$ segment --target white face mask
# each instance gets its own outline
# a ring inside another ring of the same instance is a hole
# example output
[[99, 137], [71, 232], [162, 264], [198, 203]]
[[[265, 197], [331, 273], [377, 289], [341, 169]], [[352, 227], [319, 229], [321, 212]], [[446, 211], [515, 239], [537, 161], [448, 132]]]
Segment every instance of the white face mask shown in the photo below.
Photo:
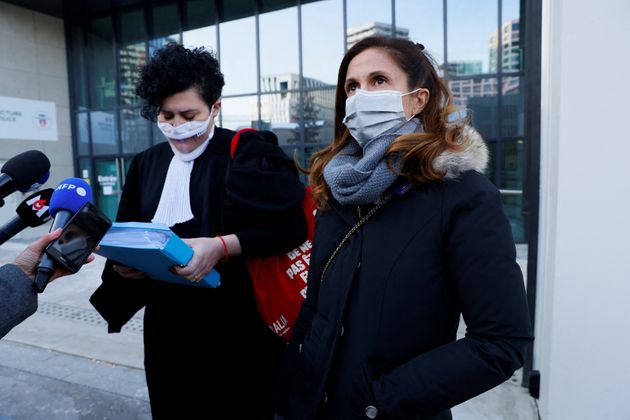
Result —
[[210, 115], [207, 120], [199, 121], [195, 120], [189, 121], [176, 127], [166, 122], [158, 122], [157, 126], [166, 137], [172, 140], [182, 140], [203, 134], [207, 129], [212, 118]]
[[416, 92], [423, 88], [419, 88], [406, 93], [390, 90], [368, 91], [357, 89], [354, 95], [346, 99], [346, 114], [343, 121], [353, 137], [362, 147], [368, 142], [381, 134], [405, 123], [415, 116], [408, 118], [405, 115], [403, 106], [402, 97]]

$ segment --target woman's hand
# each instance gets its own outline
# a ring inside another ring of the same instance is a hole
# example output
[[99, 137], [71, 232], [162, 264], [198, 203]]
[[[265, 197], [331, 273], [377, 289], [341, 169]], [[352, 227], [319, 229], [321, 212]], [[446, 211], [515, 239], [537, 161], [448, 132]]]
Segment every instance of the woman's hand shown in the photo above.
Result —
[[144, 272], [128, 267], [123, 265], [113, 264], [112, 269], [118, 274], [122, 277], [130, 279], [144, 279], [148, 278], [148, 274]]
[[199, 238], [184, 239], [182, 240], [193, 249], [194, 253], [192, 258], [185, 268], [175, 267], [175, 273], [194, 282], [199, 282], [212, 270], [219, 260], [225, 257], [225, 251], [222, 243], [219, 238], [210, 238], [203, 237]]

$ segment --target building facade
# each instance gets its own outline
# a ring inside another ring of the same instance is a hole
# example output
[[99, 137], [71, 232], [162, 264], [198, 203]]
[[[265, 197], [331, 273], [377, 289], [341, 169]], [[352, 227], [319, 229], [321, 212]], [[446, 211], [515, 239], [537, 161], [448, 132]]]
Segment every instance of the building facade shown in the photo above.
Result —
[[[249, 126], [276, 130], [284, 149], [305, 164], [310, 154], [332, 141], [333, 102], [337, 68], [345, 50], [363, 37], [376, 34], [400, 36], [424, 44], [454, 91], [456, 104], [469, 109], [474, 125], [479, 129], [491, 148], [491, 164], [487, 174], [504, 192], [504, 200], [517, 242], [527, 242], [525, 221], [522, 214], [524, 157], [523, 92], [511, 81], [523, 79], [524, 73], [521, 63], [499, 66], [494, 58], [500, 53], [503, 60], [521, 50], [518, 33], [521, 6], [519, 1], [499, 0], [485, 3], [484, 10], [465, 5], [470, 13], [483, 14], [484, 18], [471, 29], [468, 17], [455, 1], [430, 1], [420, 7], [413, 1], [378, 1], [340, 0], [281, 2], [187, 0], [146, 2], [126, 1], [104, 6], [99, 2], [88, 2], [83, 8], [65, 12], [71, 67], [72, 119], [75, 135], [75, 159], [79, 174], [94, 181], [98, 205], [110, 214], [114, 214], [130, 159], [138, 152], [163, 139], [154, 125], [140, 118], [138, 101], [133, 92], [138, 70], [156, 48], [169, 42], [179, 42], [188, 47], [204, 47], [214, 52], [220, 61], [226, 79], [218, 125], [234, 129]], [[510, 41], [495, 45], [491, 42], [499, 32]], [[472, 33], [463, 35], [460, 27]]]
[[405, 39], [409, 39], [409, 29], [395, 26], [392, 26], [392, 23], [376, 22], [368, 22], [363, 24], [349, 28], [348, 27], [346, 38], [346, 48], [349, 49], [362, 39], [372, 36], [393, 36]]

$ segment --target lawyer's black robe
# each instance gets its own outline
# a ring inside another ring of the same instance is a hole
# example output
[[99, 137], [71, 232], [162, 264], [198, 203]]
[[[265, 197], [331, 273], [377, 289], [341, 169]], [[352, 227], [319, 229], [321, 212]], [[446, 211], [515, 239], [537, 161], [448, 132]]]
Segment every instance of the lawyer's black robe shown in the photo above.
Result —
[[[103, 273], [103, 282], [90, 300], [108, 322], [110, 332], [117, 332], [140, 308], [145, 307], [144, 324], [145, 369], [154, 419], [246, 419], [272, 418], [271, 395], [274, 380], [281, 361], [283, 344], [264, 324], [258, 315], [250, 279], [242, 258], [230, 258], [229, 262], [217, 264], [222, 284], [217, 290], [180, 285], [154, 280], [123, 279], [113, 271], [109, 261]], [[203, 154], [195, 160], [190, 180], [190, 200], [194, 219], [171, 228], [181, 237], [210, 237], [235, 233], [239, 238], [243, 256], [261, 256], [287, 251], [304, 241], [305, 223], [299, 204], [295, 209], [261, 221], [251, 220], [231, 221], [229, 215], [230, 208], [225, 191], [225, 177], [229, 161], [229, 145], [234, 132], [216, 127], [215, 133]], [[136, 156], [129, 170], [120, 203], [117, 220], [149, 222], [155, 213], [173, 153], [166, 142], [155, 146]], [[270, 184], [251, 188], [276, 188]]]

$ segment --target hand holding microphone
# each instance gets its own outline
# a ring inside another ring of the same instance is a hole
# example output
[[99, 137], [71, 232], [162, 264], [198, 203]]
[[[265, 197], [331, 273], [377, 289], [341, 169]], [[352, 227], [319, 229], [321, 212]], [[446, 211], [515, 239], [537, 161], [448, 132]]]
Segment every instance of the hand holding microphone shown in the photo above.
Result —
[[[58, 229], [44, 235], [36, 241], [31, 244], [17, 256], [13, 263], [15, 265], [19, 267], [32, 281], [35, 278], [37, 267], [46, 247], [52, 241], [56, 239], [61, 235], [62, 229]], [[50, 277], [49, 282], [54, 280], [60, 277], [72, 274], [71, 272], [61, 268], [56, 268]], [[85, 263], [89, 263], [94, 260], [94, 256], [90, 255]]]
[[[56, 188], [52, 195], [50, 202], [50, 215], [54, 218], [49, 232], [54, 232], [59, 228], [63, 228], [73, 215], [86, 203], [92, 201], [92, 194], [90, 186], [83, 180], [78, 178], [68, 178], [60, 183]], [[37, 292], [42, 293], [55, 271], [55, 261], [47, 255], [43, 255], [41, 260], [37, 268], [34, 285]]]

